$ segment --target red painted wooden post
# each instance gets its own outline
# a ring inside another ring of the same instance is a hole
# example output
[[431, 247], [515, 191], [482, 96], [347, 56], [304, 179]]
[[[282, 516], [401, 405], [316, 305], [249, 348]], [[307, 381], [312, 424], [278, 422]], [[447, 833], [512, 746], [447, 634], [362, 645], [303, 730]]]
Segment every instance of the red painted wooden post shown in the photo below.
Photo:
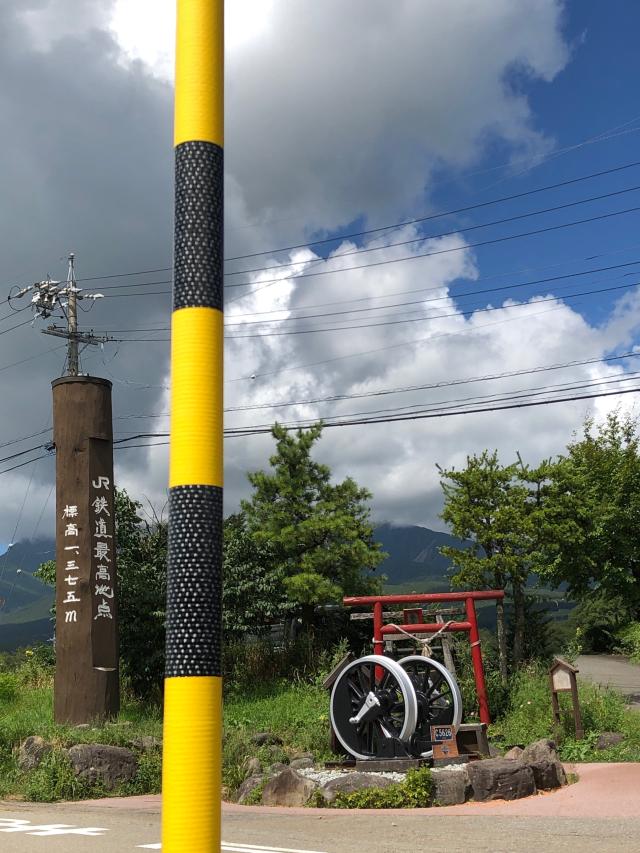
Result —
[[480, 640], [477, 621], [474, 598], [468, 597], [465, 601], [467, 620], [471, 626], [469, 635], [471, 647], [471, 652], [476, 690], [478, 698], [480, 721], [488, 725], [491, 721], [486, 690]]
[[374, 623], [373, 646], [374, 655], [384, 655], [384, 644], [382, 632], [383, 622], [383, 605], [381, 601], [376, 601], [373, 606], [373, 619]]
[[[376, 601], [373, 606], [374, 626], [373, 649], [375, 655], [384, 655], [384, 644], [382, 632], [383, 624], [383, 605], [381, 601]], [[375, 671], [375, 676], [376, 682], [379, 682], [384, 673], [382, 667], [376, 666]]]

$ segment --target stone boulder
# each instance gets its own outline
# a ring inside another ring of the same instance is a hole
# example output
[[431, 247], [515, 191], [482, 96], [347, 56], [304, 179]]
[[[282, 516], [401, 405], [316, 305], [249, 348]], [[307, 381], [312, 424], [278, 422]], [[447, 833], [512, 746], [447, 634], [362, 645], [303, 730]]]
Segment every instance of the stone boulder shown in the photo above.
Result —
[[245, 803], [249, 795], [259, 786], [263, 783], [264, 778], [261, 774], [257, 774], [247, 777], [241, 784], [236, 793], [236, 801], [241, 804]]
[[141, 736], [130, 741], [129, 744], [132, 748], [145, 753], [151, 753], [157, 751], [161, 751], [163, 746], [162, 740], [152, 736]]
[[432, 780], [434, 785], [433, 796], [434, 805], [441, 806], [447, 806], [461, 804], [467, 801], [471, 795], [472, 789], [467, 768], [467, 765], [456, 765], [445, 768], [432, 770]]
[[503, 757], [506, 759], [511, 760], [522, 759], [524, 751], [520, 746], [514, 746], [505, 753]]
[[260, 732], [252, 736], [251, 741], [255, 746], [274, 745], [283, 745], [283, 740], [278, 736], [269, 732]]
[[287, 806], [292, 807], [306, 804], [314, 790], [318, 787], [315, 782], [301, 775], [291, 768], [287, 767], [269, 780], [264, 787], [261, 801], [263, 805], [272, 806]]
[[314, 762], [313, 758], [302, 757], [298, 758], [292, 759], [289, 766], [293, 769], [299, 770], [300, 769], [308, 769], [314, 767]]
[[617, 732], [604, 732], [600, 734], [594, 748], [601, 750], [605, 750], [617, 745], [622, 742], [625, 738], [624, 734]]
[[29, 771], [38, 767], [46, 756], [52, 751], [52, 745], [47, 742], [40, 736], [30, 736], [20, 746], [17, 760], [19, 768], [23, 771]]
[[256, 757], [251, 757], [253, 758], [248, 759], [246, 766], [245, 779], [255, 776], [261, 775], [262, 771], [261, 761]]
[[393, 780], [377, 774], [357, 772], [352, 772], [333, 779], [328, 782], [320, 789], [320, 793], [327, 803], [331, 804], [335, 799], [337, 793], [343, 793], [347, 794], [367, 788], [385, 788], [394, 784]]
[[511, 759], [498, 758], [471, 762], [468, 766], [468, 772], [473, 791], [473, 796], [476, 801], [485, 801], [498, 799], [511, 800], [529, 796], [536, 793], [536, 788], [534, 776], [532, 769], [521, 761]]
[[560, 761], [546, 761], [541, 761], [528, 763], [533, 773], [535, 783], [537, 790], [551, 790], [561, 787], [567, 783], [566, 774]]
[[270, 777], [277, 775], [283, 771], [289, 766], [281, 762], [275, 762], [268, 767], [266, 771], [266, 775]]
[[525, 747], [521, 757], [524, 763], [534, 763], [542, 761], [554, 762], [558, 760], [556, 743], [552, 740], [548, 739], [541, 739]]
[[99, 744], [81, 744], [70, 747], [68, 753], [75, 775], [91, 784], [101, 782], [107, 790], [113, 790], [118, 784], [132, 781], [138, 771], [138, 761], [133, 752], [125, 748]]

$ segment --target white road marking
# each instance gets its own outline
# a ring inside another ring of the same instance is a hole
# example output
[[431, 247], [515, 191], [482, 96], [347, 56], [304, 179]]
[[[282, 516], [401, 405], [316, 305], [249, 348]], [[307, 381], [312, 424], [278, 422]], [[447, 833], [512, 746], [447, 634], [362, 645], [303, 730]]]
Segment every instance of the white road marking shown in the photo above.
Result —
[[90, 827], [80, 828], [73, 825], [59, 824], [35, 825], [29, 821], [17, 819], [5, 818], [0, 818], [0, 833], [17, 833], [21, 832], [29, 835], [47, 837], [65, 835], [76, 835], [96, 837], [104, 835], [108, 830], [104, 828]]

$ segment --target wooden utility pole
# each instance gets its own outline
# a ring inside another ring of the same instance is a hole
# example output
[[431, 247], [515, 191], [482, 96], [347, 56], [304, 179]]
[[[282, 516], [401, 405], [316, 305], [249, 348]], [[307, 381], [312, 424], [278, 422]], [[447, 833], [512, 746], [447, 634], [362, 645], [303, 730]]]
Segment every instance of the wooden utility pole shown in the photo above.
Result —
[[68, 303], [67, 307], [68, 325], [68, 373], [72, 376], [77, 376], [79, 371], [79, 358], [77, 332], [77, 293], [75, 277], [75, 257], [72, 252], [69, 256], [69, 267], [67, 283], [67, 293]]
[[167, 623], [164, 723], [162, 849], [166, 853], [219, 853], [221, 846], [221, 734], [222, 720], [221, 633], [223, 452], [222, 441], [223, 331], [223, 85], [224, 0], [178, 0], [175, 108], [175, 222], [171, 389], [171, 422]]
[[75, 255], [70, 253], [66, 284], [46, 279], [18, 292], [14, 298], [21, 298], [31, 292], [35, 317], [43, 319], [61, 315], [67, 327], [52, 325], [41, 331], [68, 340], [67, 375], [53, 382], [53, 437], [56, 453], [56, 666], [54, 694], [54, 714], [56, 722], [64, 724], [81, 724], [101, 721], [118, 713], [119, 705], [117, 594], [111, 382], [80, 374], [80, 344], [97, 346], [110, 339], [78, 332], [78, 300], [98, 300], [102, 294], [86, 294], [76, 286]]
[[67, 376], [53, 381], [53, 435], [56, 451], [56, 666], [54, 697], [54, 715], [57, 723], [78, 724], [101, 721], [118, 713], [119, 701], [116, 563], [111, 394], [111, 384], [108, 380], [85, 376]]

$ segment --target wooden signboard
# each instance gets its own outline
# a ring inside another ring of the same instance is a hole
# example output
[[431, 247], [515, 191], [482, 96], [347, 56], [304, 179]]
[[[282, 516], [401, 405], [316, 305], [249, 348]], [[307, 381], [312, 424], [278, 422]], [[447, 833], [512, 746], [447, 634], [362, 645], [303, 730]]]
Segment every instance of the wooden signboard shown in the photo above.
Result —
[[54, 715], [57, 723], [74, 725], [97, 722], [118, 714], [119, 705], [117, 610], [111, 410], [111, 383], [106, 380], [84, 376], [69, 376], [53, 381], [54, 439], [56, 447], [56, 547], [57, 569], [56, 596], [56, 667], [54, 691]]
[[456, 738], [456, 727], [452, 725], [441, 725], [437, 726], [431, 726], [431, 739], [433, 746], [433, 759], [437, 761], [446, 759], [455, 758], [459, 755]]

